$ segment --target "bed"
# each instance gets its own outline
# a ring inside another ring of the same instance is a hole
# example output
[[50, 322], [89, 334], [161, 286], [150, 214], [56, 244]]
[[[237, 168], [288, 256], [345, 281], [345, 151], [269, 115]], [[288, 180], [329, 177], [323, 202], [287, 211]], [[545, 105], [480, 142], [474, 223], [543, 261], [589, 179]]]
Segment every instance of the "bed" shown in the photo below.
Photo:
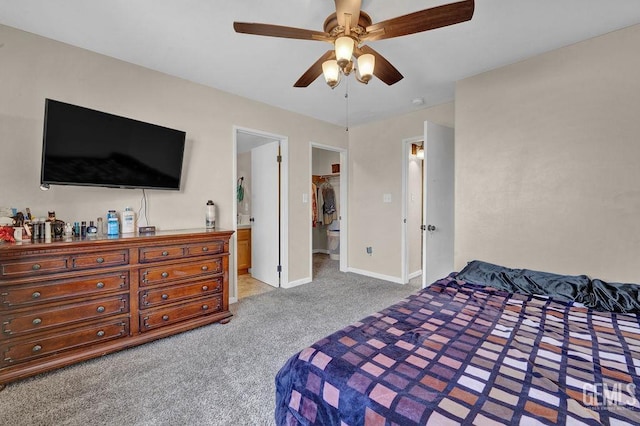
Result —
[[531, 425], [640, 425], [640, 363], [639, 286], [592, 280], [585, 276], [565, 276], [533, 271], [511, 269], [474, 260], [461, 273], [453, 273], [400, 302], [324, 338], [290, 358], [276, 376], [276, 424], [281, 425], [436, 425], [475, 424], [485, 426], [508, 424]]

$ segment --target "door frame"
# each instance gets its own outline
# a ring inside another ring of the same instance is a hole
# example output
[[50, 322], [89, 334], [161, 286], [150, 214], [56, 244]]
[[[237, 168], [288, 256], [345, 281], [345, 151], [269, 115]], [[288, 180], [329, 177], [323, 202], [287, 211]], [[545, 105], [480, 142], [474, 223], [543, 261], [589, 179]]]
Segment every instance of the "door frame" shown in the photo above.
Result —
[[[402, 166], [402, 194], [401, 247], [401, 283], [406, 284], [414, 277], [409, 275], [408, 224], [407, 222], [409, 206], [408, 173], [409, 167], [409, 156], [411, 152], [411, 145], [418, 142], [425, 143], [425, 136], [421, 135], [402, 140], [402, 151], [403, 155]], [[426, 195], [426, 186], [423, 185], [421, 197], [423, 202]], [[421, 245], [423, 245], [425, 236], [424, 231], [421, 235]], [[422, 273], [424, 276], [424, 261], [422, 261]], [[425, 161], [423, 159], [423, 176], [424, 174]], [[424, 222], [424, 211], [423, 213], [423, 224]]]
[[[321, 149], [340, 153], [340, 210], [339, 214], [340, 226], [340, 251], [339, 270], [342, 272], [347, 272], [348, 264], [348, 169], [348, 149], [312, 142], [309, 143], [309, 174], [307, 187], [311, 190], [312, 184], [313, 164], [312, 160], [313, 156], [313, 148]], [[309, 273], [310, 281], [313, 280], [313, 228], [311, 224], [312, 212], [311, 194], [308, 198], [309, 226]]]
[[[238, 212], [236, 196], [237, 184], [237, 171], [238, 133], [244, 133], [249, 135], [269, 139], [264, 143], [276, 141], [280, 141], [280, 154], [282, 158], [280, 166], [280, 258], [281, 267], [280, 287], [286, 287], [288, 282], [289, 248], [288, 237], [289, 231], [288, 226], [289, 220], [289, 160], [288, 137], [263, 131], [235, 125], [232, 128], [232, 192], [233, 196], [232, 209], [232, 217], [237, 217]], [[236, 252], [237, 254], [237, 220], [233, 222], [232, 229], [234, 233], [231, 239], [230, 268], [230, 303], [234, 303], [238, 301], [238, 290], [237, 286], [238, 280]]]

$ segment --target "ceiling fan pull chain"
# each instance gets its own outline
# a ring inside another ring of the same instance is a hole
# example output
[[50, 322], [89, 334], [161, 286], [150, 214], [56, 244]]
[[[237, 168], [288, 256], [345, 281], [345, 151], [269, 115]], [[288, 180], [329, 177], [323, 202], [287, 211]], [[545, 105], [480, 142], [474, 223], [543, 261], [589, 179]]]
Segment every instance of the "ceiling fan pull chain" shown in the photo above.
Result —
[[346, 126], [346, 132], [350, 131], [349, 130], [349, 94], [348, 96], [349, 82], [347, 78], [346, 83], [345, 93], [346, 109], [346, 120], [345, 118]]

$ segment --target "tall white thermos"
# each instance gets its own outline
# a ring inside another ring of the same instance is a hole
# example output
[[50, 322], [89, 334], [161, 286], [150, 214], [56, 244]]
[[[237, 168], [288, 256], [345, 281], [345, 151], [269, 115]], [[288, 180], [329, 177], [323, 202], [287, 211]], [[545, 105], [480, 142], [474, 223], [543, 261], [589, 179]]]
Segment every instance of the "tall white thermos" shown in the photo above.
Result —
[[208, 200], [207, 204], [206, 205], [205, 222], [207, 230], [208, 229], [214, 229], [215, 227], [216, 217], [215, 206], [212, 200]]

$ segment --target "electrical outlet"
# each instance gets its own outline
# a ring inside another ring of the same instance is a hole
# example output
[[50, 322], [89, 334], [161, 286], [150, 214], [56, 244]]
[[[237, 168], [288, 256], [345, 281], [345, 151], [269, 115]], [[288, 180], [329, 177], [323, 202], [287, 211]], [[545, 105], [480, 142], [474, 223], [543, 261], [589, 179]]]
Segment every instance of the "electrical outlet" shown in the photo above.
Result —
[[371, 246], [367, 246], [369, 247], [366, 247], [366, 250], [367, 254], [372, 255], [372, 253], [373, 251]]

